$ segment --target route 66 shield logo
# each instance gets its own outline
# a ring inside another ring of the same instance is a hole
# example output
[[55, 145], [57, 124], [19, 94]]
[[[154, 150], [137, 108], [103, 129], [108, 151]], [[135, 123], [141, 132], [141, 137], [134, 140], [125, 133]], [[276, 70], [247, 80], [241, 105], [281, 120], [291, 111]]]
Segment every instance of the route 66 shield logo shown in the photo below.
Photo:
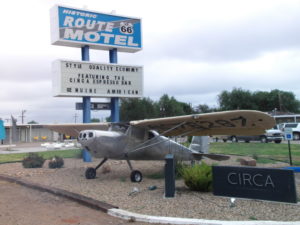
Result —
[[131, 23], [125, 22], [121, 22], [120, 25], [120, 32], [124, 34], [132, 34], [134, 33], [133, 24]]

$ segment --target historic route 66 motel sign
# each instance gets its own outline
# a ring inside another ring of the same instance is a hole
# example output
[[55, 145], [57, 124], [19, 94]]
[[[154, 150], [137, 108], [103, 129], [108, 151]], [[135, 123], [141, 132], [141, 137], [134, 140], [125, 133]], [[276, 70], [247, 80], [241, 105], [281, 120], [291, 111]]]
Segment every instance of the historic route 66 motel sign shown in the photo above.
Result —
[[[142, 50], [141, 29], [141, 19], [137, 18], [131, 18], [118, 15], [101, 13], [83, 9], [78, 9], [56, 5], [51, 10], [51, 44], [57, 45], [81, 48], [83, 61], [89, 61], [89, 48], [100, 50], [109, 50], [110, 56], [110, 63], [114, 63], [114, 67], [110, 64], [105, 64], [89, 63], [88, 66], [82, 62], [66, 60], [53, 63], [54, 80], [53, 87], [54, 96], [63, 97], [83, 97], [83, 122], [90, 122], [90, 97], [107, 97], [111, 98], [111, 102], [112, 122], [119, 122], [119, 97], [143, 97], [143, 68], [131, 65], [120, 65], [121, 70], [115, 75], [109, 68], [116, 71], [117, 61], [117, 51], [133, 53]], [[107, 68], [107, 70], [103, 69], [95, 70], [89, 69], [94, 67]], [[84, 66], [87, 69], [83, 70]]]

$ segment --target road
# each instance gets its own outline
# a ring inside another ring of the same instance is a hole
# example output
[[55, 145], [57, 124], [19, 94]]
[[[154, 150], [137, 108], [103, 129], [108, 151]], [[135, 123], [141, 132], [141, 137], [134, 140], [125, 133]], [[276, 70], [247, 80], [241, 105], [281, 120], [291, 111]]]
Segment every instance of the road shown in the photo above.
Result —
[[[0, 225], [66, 225], [70, 224], [81, 225], [126, 225], [133, 224], [133, 221], [127, 221], [112, 217], [103, 212], [86, 207], [70, 200], [47, 193], [31, 189], [17, 184], [0, 181]], [[149, 223], [144, 223], [138, 222], [138, 224], [147, 224]]]

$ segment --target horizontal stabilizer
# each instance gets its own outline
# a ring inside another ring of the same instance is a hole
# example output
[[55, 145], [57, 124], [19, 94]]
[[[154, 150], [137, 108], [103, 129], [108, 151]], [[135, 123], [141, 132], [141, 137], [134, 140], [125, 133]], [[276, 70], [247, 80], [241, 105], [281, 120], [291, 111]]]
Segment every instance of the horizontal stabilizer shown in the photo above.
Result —
[[216, 154], [205, 154], [197, 153], [193, 153], [194, 158], [197, 160], [201, 160], [203, 158], [201, 157], [206, 157], [210, 159], [219, 161], [228, 160], [230, 157], [226, 155]]

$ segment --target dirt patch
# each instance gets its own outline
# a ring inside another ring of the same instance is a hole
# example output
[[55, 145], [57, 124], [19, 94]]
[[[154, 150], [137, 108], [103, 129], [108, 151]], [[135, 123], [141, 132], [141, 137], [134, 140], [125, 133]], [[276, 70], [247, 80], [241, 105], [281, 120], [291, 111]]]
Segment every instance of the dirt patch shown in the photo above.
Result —
[[21, 186], [17, 184], [9, 183], [4, 181], [0, 181], [0, 224], [3, 225], [62, 225], [72, 224], [93, 225], [95, 224], [100, 225], [105, 225], [109, 224], [116, 225], [128, 225], [133, 223], [116, 218], [112, 217], [100, 211], [89, 208], [61, 197], [56, 196], [45, 192], [42, 192]]

